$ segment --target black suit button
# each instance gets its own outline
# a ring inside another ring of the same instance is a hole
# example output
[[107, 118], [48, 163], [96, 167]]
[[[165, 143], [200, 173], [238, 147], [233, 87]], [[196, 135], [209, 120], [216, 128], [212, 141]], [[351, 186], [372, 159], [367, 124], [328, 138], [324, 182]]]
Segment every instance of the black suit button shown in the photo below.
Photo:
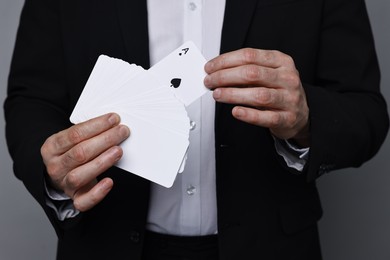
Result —
[[318, 172], [318, 176], [320, 176], [326, 173], [325, 167], [326, 168], [324, 164], [323, 164], [319, 166]]
[[140, 233], [136, 231], [132, 231], [130, 234], [130, 240], [134, 243], [139, 243], [140, 241]]
[[320, 176], [329, 172], [334, 169], [335, 169], [335, 165], [333, 164], [321, 164], [318, 171], [318, 176]]

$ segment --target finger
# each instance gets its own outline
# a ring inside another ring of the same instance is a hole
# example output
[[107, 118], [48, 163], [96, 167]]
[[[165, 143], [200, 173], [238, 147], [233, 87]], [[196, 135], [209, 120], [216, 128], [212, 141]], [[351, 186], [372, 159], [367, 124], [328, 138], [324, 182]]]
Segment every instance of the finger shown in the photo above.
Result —
[[62, 182], [62, 188], [69, 196], [73, 197], [75, 192], [94, 180], [102, 173], [119, 161], [123, 154], [122, 148], [115, 146], [104, 152], [93, 160], [73, 170], [67, 174], [64, 178]]
[[293, 137], [297, 133], [296, 122], [296, 117], [291, 114], [283, 111], [261, 110], [250, 108], [237, 106], [232, 109], [232, 115], [236, 118], [244, 122], [262, 127], [269, 128], [274, 135], [281, 139], [289, 139]]
[[52, 181], [58, 186], [64, 186], [62, 182], [65, 176], [74, 169], [92, 160], [102, 153], [110, 148], [110, 147], [118, 145], [120, 143], [128, 137], [130, 132], [128, 128], [123, 125], [119, 125], [101, 134], [83, 142], [77, 145], [71, 149], [67, 152], [59, 156], [54, 157], [49, 160], [44, 160], [47, 172]]
[[281, 127], [282, 121], [282, 113], [279, 113], [279, 111], [265, 110], [261, 110], [253, 108], [243, 107], [239, 106], [235, 106], [232, 111], [232, 115], [236, 118], [247, 123], [268, 128], [277, 128]]
[[222, 103], [237, 104], [254, 107], [258, 107], [270, 109], [275, 110], [284, 110], [288, 104], [285, 101], [284, 94], [283, 96], [284, 91], [282, 90], [269, 89], [269, 88], [256, 87], [254, 88], [218, 88], [213, 91], [213, 98], [217, 101]]
[[219, 55], [219, 56], [211, 60], [205, 64], [205, 71], [209, 74], [222, 69], [230, 68], [248, 64], [253, 64], [271, 68], [276, 68], [281, 67], [284, 63], [289, 63], [293, 60], [289, 56], [278, 51], [272, 50], [264, 50], [249, 48], [242, 49]]
[[64, 169], [69, 171], [80, 165], [84, 164], [95, 158], [97, 156], [111, 147], [119, 144], [129, 137], [130, 131], [128, 127], [124, 125], [119, 125], [100, 134], [82, 142], [78, 144], [62, 155], [59, 158]]
[[243, 65], [238, 67], [230, 68], [219, 70], [206, 76], [204, 80], [205, 86], [211, 89], [219, 87], [236, 86], [259, 85], [268, 87], [273, 88], [277, 88], [281, 86], [280, 77], [281, 71], [274, 69], [260, 66], [256, 65]]
[[87, 121], [73, 126], [54, 135], [49, 138], [45, 143], [42, 148], [42, 155], [59, 155], [67, 151], [71, 148], [77, 144], [81, 142], [97, 135], [119, 124], [120, 120], [119, 115], [112, 113], [107, 114]]
[[95, 185], [94, 184], [86, 186], [75, 193], [73, 200], [74, 207], [78, 210], [82, 212], [89, 210], [95, 206], [104, 199], [113, 187], [113, 183], [112, 179], [108, 178], [104, 178], [99, 182]]

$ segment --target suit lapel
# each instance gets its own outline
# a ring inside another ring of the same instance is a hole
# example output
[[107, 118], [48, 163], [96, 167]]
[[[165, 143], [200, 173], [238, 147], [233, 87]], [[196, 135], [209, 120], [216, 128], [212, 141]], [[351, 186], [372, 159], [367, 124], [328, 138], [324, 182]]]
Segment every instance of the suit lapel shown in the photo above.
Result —
[[123, 38], [125, 45], [127, 57], [130, 62], [136, 63], [140, 65], [146, 69], [148, 69], [150, 65], [149, 56], [148, 24], [147, 7], [146, 0], [116, 0], [117, 8], [117, 12], [119, 17], [119, 21], [122, 32]]
[[225, 11], [223, 28], [222, 32], [221, 47], [221, 53], [227, 52], [238, 49], [242, 48], [245, 41], [246, 35], [249, 29], [253, 14], [256, 8], [257, 0], [226, 0], [226, 4]]
[[[146, 68], [150, 67], [149, 66], [149, 52], [148, 36], [147, 7], [146, 0], [115, 0], [117, 5], [117, 10], [121, 29], [126, 48], [128, 59], [138, 63]], [[244, 41], [252, 19], [252, 16], [256, 7], [257, 0], [227, 0], [225, 10], [224, 23], [222, 32], [221, 47], [221, 53], [238, 49], [243, 47]]]
[[[222, 31], [221, 48], [221, 53], [223, 53], [239, 49], [244, 47], [245, 39], [251, 23], [253, 15], [255, 11], [258, 0], [226, 0], [226, 5], [225, 10], [223, 27]], [[216, 132], [218, 132], [219, 125], [218, 120], [222, 109], [225, 108], [230, 111], [231, 106], [227, 106], [217, 102], [216, 107], [216, 120], [215, 124]]]
[[[117, 11], [124, 41], [125, 44], [128, 61], [139, 64], [145, 68], [149, 68], [150, 65], [149, 56], [148, 23], [147, 8], [146, 0], [115, 0], [117, 5]], [[258, 0], [226, 0], [226, 3], [221, 43], [221, 53], [223, 53], [244, 47], [245, 40], [256, 6]], [[221, 108], [221, 104], [217, 103], [216, 110], [216, 119], [219, 116]], [[216, 123], [216, 125], [216, 130], [218, 127]]]

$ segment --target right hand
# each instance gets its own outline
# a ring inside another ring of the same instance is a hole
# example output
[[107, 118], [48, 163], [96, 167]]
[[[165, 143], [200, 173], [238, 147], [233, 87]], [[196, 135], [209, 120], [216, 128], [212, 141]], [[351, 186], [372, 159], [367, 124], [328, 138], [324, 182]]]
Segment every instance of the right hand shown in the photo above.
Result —
[[113, 181], [109, 178], [104, 178], [98, 182], [97, 177], [117, 162], [122, 157], [123, 151], [118, 145], [126, 139], [130, 134], [129, 128], [123, 125], [119, 125], [120, 117], [116, 114], [110, 113], [73, 126], [49, 137], [45, 142], [41, 148], [41, 153], [52, 187], [58, 190], [65, 192], [73, 201], [75, 208], [80, 211], [85, 211], [90, 209], [100, 202], [108, 193], [113, 186]]

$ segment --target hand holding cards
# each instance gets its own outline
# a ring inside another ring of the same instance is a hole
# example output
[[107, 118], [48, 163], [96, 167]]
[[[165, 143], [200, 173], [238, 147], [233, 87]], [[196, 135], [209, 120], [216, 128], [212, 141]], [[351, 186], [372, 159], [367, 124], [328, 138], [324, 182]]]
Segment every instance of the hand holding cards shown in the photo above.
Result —
[[205, 93], [208, 89], [203, 85], [203, 80], [206, 74], [203, 69], [206, 61], [195, 45], [191, 42], [187, 42], [148, 70], [134, 64], [130, 64], [121, 60], [101, 55], [98, 60], [78, 101], [70, 118], [72, 123], [79, 123], [106, 113], [115, 112], [121, 116], [121, 123], [127, 125], [131, 130], [131, 137], [121, 144], [124, 154], [116, 166], [166, 187], [171, 187], [179, 170], [184, 162], [189, 143], [189, 136], [190, 122], [185, 108]]

